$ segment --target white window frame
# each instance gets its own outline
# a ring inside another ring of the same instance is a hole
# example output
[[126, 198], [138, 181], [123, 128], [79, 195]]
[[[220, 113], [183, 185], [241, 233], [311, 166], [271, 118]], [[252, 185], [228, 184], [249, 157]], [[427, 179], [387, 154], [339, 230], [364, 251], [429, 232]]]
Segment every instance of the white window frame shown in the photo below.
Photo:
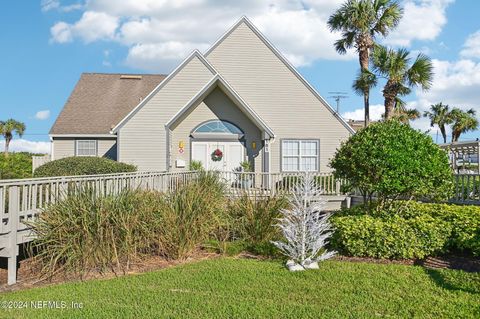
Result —
[[[84, 140], [76, 140], [75, 143], [75, 156], [84, 157], [96, 157], [98, 154], [98, 141], [96, 140], [88, 140], [82, 139]], [[94, 154], [84, 155], [80, 155], [79, 152], [79, 142], [94, 142], [95, 147]]]
[[[317, 139], [293, 139], [287, 138], [289, 139], [282, 139], [280, 147], [280, 162], [281, 168], [280, 166], [282, 172], [301, 172], [300, 168], [301, 166], [302, 158], [316, 158], [316, 164], [315, 169], [311, 172], [315, 172], [319, 170], [320, 152], [320, 141]], [[300, 144], [298, 144], [299, 150], [298, 155], [284, 155], [284, 142], [296, 142]], [[317, 153], [315, 156], [311, 155], [302, 155], [302, 142], [310, 142], [308, 143], [315, 142], [316, 146]], [[284, 160], [286, 157], [293, 158], [298, 158], [298, 166], [297, 170], [284, 170]]]

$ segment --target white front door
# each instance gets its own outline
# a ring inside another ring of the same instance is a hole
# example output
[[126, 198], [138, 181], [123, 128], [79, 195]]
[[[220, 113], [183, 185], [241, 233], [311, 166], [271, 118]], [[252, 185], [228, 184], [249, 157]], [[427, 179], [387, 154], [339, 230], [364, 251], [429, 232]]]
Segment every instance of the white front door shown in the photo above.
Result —
[[[232, 142], [192, 142], [192, 160], [200, 161], [206, 170], [231, 171], [241, 165], [239, 164], [245, 160], [244, 146], [238, 141]], [[212, 158], [212, 153], [217, 149], [221, 150], [223, 154], [221, 161], [214, 161]]]

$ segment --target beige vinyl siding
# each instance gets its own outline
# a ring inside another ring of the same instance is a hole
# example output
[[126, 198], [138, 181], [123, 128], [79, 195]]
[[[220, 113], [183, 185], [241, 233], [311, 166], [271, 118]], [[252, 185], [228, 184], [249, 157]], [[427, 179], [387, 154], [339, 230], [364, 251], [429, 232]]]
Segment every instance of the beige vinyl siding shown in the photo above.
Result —
[[97, 140], [97, 156], [102, 157], [107, 157], [116, 160], [116, 138], [90, 138], [86, 137], [70, 138], [72, 137], [67, 138], [55, 137], [53, 140], [53, 159], [55, 160], [67, 157], [75, 156], [75, 148], [76, 140]]
[[75, 139], [73, 138], [54, 138], [52, 144], [53, 142], [53, 154], [52, 158], [53, 160], [57, 160], [62, 158], [74, 156], [75, 154]]
[[102, 157], [106, 157], [111, 159], [116, 160], [117, 155], [117, 151], [116, 146], [117, 148], [116, 138], [114, 139], [97, 139], [97, 152], [98, 156]]
[[276, 135], [276, 139], [271, 145], [271, 172], [280, 171], [280, 153], [281, 139], [285, 138], [302, 139], [320, 139], [320, 171], [324, 172], [331, 171], [327, 164], [342, 141], [348, 138], [350, 133], [347, 129], [317, 98], [293, 73], [257, 36], [246, 24], [242, 23], [225, 39], [208, 54], [207, 59], [240, 95], [260, 116], [272, 129]]
[[[249, 159], [254, 161], [254, 166], [256, 171], [261, 171], [261, 132], [225, 94], [221, 89], [216, 88], [195, 108], [178, 121], [177, 125], [172, 126], [172, 165], [175, 166], [175, 160], [179, 159], [184, 160], [187, 164], [187, 168], [190, 160], [190, 153], [191, 141], [190, 134], [198, 125], [209, 120], [216, 119], [229, 121], [239, 127], [245, 134], [245, 142]], [[178, 147], [181, 140], [185, 145], [185, 149], [183, 154], [179, 153]], [[256, 151], [252, 147], [252, 142], [256, 142]]]
[[165, 125], [196, 93], [202, 89], [213, 76], [212, 72], [195, 56], [174, 76], [170, 79], [168, 83], [157, 92], [131, 117], [119, 131], [119, 161], [133, 164], [137, 166], [139, 170], [166, 170], [166, 134]]

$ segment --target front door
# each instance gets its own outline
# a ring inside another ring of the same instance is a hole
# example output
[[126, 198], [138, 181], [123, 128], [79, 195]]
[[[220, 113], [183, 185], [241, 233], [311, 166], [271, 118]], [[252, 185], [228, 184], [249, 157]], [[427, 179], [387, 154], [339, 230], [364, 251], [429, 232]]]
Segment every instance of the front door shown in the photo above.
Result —
[[[233, 141], [231, 142], [192, 142], [192, 160], [200, 161], [205, 169], [210, 170], [227, 171], [231, 171], [239, 167], [241, 162], [245, 160], [244, 146], [239, 141]], [[222, 159], [218, 161], [214, 161], [212, 158], [212, 153], [218, 149], [223, 153]]]

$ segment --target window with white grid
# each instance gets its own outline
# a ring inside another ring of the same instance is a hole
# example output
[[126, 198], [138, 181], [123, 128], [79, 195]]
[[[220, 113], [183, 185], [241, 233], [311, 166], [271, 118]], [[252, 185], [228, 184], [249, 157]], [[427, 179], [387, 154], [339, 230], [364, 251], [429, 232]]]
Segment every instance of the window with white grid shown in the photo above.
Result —
[[79, 156], [97, 156], [97, 142], [94, 140], [77, 140], [76, 143], [76, 155]]
[[282, 171], [314, 171], [318, 170], [319, 150], [319, 142], [316, 140], [282, 140], [282, 148], [281, 152], [282, 156]]

